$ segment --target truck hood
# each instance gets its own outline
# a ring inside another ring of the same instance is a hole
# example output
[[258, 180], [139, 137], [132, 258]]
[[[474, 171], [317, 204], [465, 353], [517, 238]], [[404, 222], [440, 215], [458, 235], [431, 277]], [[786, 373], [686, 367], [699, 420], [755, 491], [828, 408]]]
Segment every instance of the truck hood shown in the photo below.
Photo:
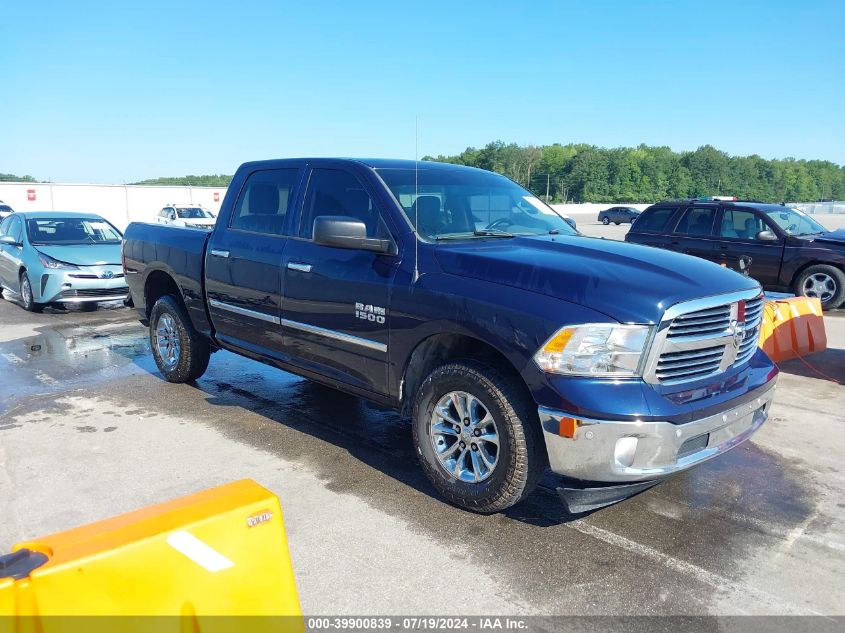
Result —
[[841, 229], [839, 230], [826, 232], [815, 236], [808, 236], [805, 238], [814, 243], [826, 246], [829, 245], [834, 245], [842, 247], [845, 247], [845, 229]]
[[436, 258], [445, 273], [492, 282], [554, 297], [599, 311], [620, 322], [657, 323], [667, 307], [682, 301], [725, 293], [760, 288], [757, 282], [706, 260], [669, 251], [617, 241], [581, 236], [565, 236], [559, 235], [445, 243], [436, 246]]
[[35, 249], [59, 261], [79, 265], [121, 265], [121, 244], [81, 244], [79, 245], [32, 245]]

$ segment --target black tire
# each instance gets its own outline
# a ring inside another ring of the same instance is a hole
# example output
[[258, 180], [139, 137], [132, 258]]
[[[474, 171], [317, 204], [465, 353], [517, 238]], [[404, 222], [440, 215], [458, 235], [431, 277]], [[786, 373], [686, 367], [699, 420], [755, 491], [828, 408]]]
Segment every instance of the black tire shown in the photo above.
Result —
[[[149, 334], [151, 347], [156, 364], [166, 380], [175, 383], [182, 383], [195, 380], [202, 376], [208, 367], [211, 351], [208, 341], [195, 330], [181, 303], [174, 296], [166, 295], [156, 301], [151, 312]], [[178, 341], [178, 350], [173, 346], [174, 353], [170, 363], [163, 358], [159, 346], [159, 326], [162, 321], [171, 326], [173, 340]]]
[[[509, 379], [492, 366], [469, 359], [443, 365], [435, 369], [423, 382], [416, 395], [412, 417], [413, 436], [418, 458], [426, 475], [441, 495], [456, 506], [479, 513], [492, 513], [504, 510], [521, 501], [534, 490], [548, 463], [536, 406], [530, 397], [513, 380]], [[437, 456], [430, 431], [430, 423], [435, 407], [442, 398], [454, 391], [466, 392], [476, 398], [493, 418], [499, 441], [495, 464], [487, 478], [478, 482], [462, 481], [446, 471]]]
[[602, 224], [606, 226], [607, 225], [609, 225], [610, 221], [608, 217], [606, 215], [602, 220]]
[[29, 312], [38, 313], [43, 310], [43, 304], [37, 303], [34, 300], [31, 282], [26, 271], [24, 271], [20, 277], [20, 295], [23, 308]]
[[[823, 264], [809, 266], [796, 277], [793, 288], [796, 295], [822, 298], [822, 296], [828, 296], [827, 300], [821, 300], [823, 310], [827, 310], [838, 307], [845, 301], [845, 273], [835, 266]], [[827, 280], [824, 284], [829, 289], [829, 293], [824, 293], [820, 296], [818, 292], [807, 287], [812, 284], [814, 279], [819, 281]]]

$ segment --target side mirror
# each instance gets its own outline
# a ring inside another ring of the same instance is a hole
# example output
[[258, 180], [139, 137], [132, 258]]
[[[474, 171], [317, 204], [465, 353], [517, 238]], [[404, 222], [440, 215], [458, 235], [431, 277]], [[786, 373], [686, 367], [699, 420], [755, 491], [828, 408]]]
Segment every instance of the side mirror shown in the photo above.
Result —
[[392, 240], [386, 239], [368, 238], [366, 226], [362, 221], [344, 216], [319, 216], [314, 219], [313, 232], [313, 241], [318, 244], [340, 248], [371, 251], [384, 254], [392, 252]]
[[22, 246], [22, 243], [17, 241], [15, 238], [9, 235], [0, 236], [0, 245], [17, 246]]
[[756, 234], [756, 240], [764, 242], [771, 242], [778, 241], [778, 237], [770, 230], [763, 230]]

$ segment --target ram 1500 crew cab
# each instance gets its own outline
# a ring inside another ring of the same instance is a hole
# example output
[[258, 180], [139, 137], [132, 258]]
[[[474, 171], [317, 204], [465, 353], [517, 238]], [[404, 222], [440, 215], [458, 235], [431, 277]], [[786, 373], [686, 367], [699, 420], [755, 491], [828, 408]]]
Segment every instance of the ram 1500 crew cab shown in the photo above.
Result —
[[778, 370], [756, 344], [763, 305], [759, 283], [715, 264], [682, 254], [581, 235], [548, 206], [506, 178], [483, 170], [444, 164], [395, 160], [289, 159], [244, 163], [234, 177], [211, 233], [134, 222], [126, 230], [123, 255], [126, 278], [142, 321], [149, 325], [152, 351], [160, 370], [169, 382], [189, 382], [203, 375], [212, 352], [223, 348], [397, 409], [412, 418], [413, 439], [422, 467], [436, 489], [452, 503], [479, 512], [502, 511], [527, 496], [548, 467], [560, 476], [560, 491], [572, 510], [582, 510], [620, 500], [678, 472], [716, 456], [748, 439], [767, 418]]

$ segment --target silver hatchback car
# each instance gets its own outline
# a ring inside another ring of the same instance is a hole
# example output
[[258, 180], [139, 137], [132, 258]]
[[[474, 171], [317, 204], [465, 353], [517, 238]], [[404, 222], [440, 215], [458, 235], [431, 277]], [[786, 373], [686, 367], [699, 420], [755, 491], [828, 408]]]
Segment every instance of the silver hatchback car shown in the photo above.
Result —
[[23, 308], [37, 313], [48, 303], [71, 303], [95, 305], [100, 302], [128, 299], [129, 294], [121, 264], [122, 233], [99, 215], [73, 212], [42, 212], [16, 212], [0, 222], [0, 287], [20, 296]]

